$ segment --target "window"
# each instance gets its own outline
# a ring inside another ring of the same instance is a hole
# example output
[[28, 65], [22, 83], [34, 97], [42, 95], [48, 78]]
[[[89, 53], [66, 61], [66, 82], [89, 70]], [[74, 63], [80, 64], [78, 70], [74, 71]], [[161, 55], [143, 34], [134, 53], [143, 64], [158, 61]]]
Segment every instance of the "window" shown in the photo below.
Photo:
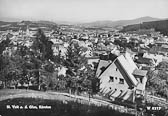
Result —
[[141, 77], [140, 80], [141, 84], [143, 81], [143, 79]]
[[102, 67], [100, 68], [101, 72], [103, 72], [107, 69], [104, 67]]
[[109, 82], [114, 82], [114, 77], [110, 76], [109, 78], [110, 78]]
[[121, 79], [119, 79], [119, 84], [124, 84], [124, 79], [119, 78]]
[[114, 78], [117, 80], [117, 77]]

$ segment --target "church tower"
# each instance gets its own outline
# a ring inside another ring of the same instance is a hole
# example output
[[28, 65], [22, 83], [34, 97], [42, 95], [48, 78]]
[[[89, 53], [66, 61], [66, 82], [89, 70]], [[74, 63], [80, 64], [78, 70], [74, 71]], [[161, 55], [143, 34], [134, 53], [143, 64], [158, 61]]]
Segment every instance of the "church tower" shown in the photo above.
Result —
[[30, 36], [29, 25], [27, 25], [26, 34], [26, 36]]

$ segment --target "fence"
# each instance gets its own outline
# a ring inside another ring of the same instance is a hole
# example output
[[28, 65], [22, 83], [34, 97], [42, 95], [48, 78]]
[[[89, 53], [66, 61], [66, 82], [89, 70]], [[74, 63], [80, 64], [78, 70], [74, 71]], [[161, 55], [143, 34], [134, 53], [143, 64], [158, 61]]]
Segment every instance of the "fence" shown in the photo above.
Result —
[[157, 105], [167, 108], [168, 108], [168, 103], [166, 99], [157, 97], [152, 95], [146, 95], [146, 98], [147, 102], [156, 104]]

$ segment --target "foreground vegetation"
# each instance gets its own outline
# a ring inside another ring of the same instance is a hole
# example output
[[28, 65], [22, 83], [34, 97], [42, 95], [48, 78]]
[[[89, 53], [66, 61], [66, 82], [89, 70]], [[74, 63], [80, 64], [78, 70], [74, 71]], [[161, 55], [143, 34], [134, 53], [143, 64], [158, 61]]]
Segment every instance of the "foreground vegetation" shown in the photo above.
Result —
[[[125, 107], [120, 104], [116, 104], [104, 101], [99, 99], [93, 98], [89, 100], [89, 98], [87, 97], [79, 96], [66, 93], [62, 93], [50, 91], [42, 92], [43, 91], [26, 90], [14, 89], [16, 90], [8, 89], [2, 89], [4, 90], [0, 90], [0, 114], [4, 116], [16, 115], [17, 116], [21, 115], [22, 116], [36, 115], [61, 116], [76, 116], [74, 115], [81, 116], [100, 116], [104, 115], [111, 116], [109, 115], [118, 116], [130, 116], [135, 115], [136, 111], [135, 112], [135, 107], [130, 108], [125, 106]], [[154, 116], [167, 116], [166, 113], [168, 113], [166, 109], [162, 108], [158, 110], [148, 110], [145, 108], [150, 107], [159, 107], [156, 105], [151, 104], [153, 103], [145, 103], [147, 104], [143, 108], [139, 106], [141, 104], [137, 104], [136, 108], [137, 110], [137, 114], [140, 116], [150, 116], [154, 113]], [[51, 108], [47, 108], [41, 109], [39, 108], [40, 104], [42, 106], [48, 106]], [[15, 108], [11, 107], [14, 105], [19, 107], [19, 108]], [[7, 105], [8, 107], [10, 104], [10, 108], [7, 109]], [[37, 109], [33, 107], [38, 107]], [[21, 107], [22, 105], [23, 109]]]
[[[104, 115], [109, 116], [113, 115], [114, 116], [131, 116], [133, 115], [117, 112], [119, 111], [115, 111], [106, 107], [97, 107], [93, 105], [89, 105], [91, 106], [85, 104], [81, 104], [73, 102], [64, 103], [60, 101], [52, 100], [35, 99], [31, 98], [16, 98], [18, 99], [7, 100], [0, 102], [1, 105], [0, 106], [2, 108], [0, 111], [2, 116], [5, 115], [10, 115], [14, 116], [15, 115], [20, 116], [18, 115], [27, 116], [32, 116], [34, 115], [47, 116], [45, 115], [50, 116], [100, 116]], [[5, 106], [9, 104], [15, 104], [21, 106], [23, 106], [28, 105], [28, 106], [32, 105], [36, 106], [43, 105], [51, 106], [51, 109], [26, 109], [21, 110], [21, 109], [16, 110], [16, 109], [7, 110]]]
[[[87, 48], [84, 48], [78, 45], [78, 43], [73, 42], [70, 40], [67, 42], [69, 45], [66, 53], [63, 57], [61, 51], [56, 55], [53, 54], [53, 43], [50, 38], [46, 37], [43, 31], [40, 28], [35, 35], [35, 38], [28, 38], [33, 43], [29, 46], [25, 46], [24, 41], [21, 43], [17, 42], [15, 43], [11, 38], [9, 34], [7, 35], [5, 39], [0, 42], [0, 81], [2, 81], [4, 89], [12, 86], [17, 87], [19, 83], [22, 86], [27, 85], [29, 89], [29, 83], [36, 89], [40, 89], [47, 90], [45, 89], [56, 90], [67, 90], [77, 93], [81, 91], [93, 92], [97, 92], [98, 87], [98, 81], [95, 77], [95, 70], [88, 64], [84, 54]], [[66, 74], [58, 75], [59, 69], [63, 68], [62, 67], [66, 68]]]
[[[20, 115], [22, 116], [37, 115], [60, 116], [96, 116], [107, 115], [107, 116], [112, 114], [115, 116], [122, 116], [120, 115], [133, 116], [130, 114], [126, 113], [122, 113], [117, 110], [115, 110], [108, 106], [106, 102], [101, 101], [93, 100], [89, 102], [89, 98], [85, 97], [76, 96], [76, 97], [72, 95], [70, 96], [67, 94], [63, 93], [51, 92], [52, 91], [45, 92], [30, 90], [17, 90], [3, 89], [5, 90], [0, 90], [1, 97], [0, 98], [0, 114], [3, 116], [14, 115], [18, 116]], [[43, 106], [48, 106], [52, 108], [46, 108], [42, 109], [38, 108], [33, 108], [35, 107], [39, 107], [40, 105]], [[12, 105], [19, 106], [19, 108], [13, 108]], [[10, 105], [10, 109], [6, 107]], [[21, 105], [23, 108], [22, 110], [20, 107]], [[24, 107], [26, 106], [27, 108]]]

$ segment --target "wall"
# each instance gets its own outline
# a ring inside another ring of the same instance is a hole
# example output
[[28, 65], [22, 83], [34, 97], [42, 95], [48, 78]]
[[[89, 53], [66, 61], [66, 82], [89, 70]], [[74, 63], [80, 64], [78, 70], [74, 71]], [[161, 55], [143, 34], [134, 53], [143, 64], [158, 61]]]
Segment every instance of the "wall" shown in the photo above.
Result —
[[[124, 95], [128, 97], [122, 99], [127, 99], [131, 93], [131, 89], [130, 91], [129, 87], [124, 78], [120, 72], [119, 69], [118, 70], [116, 66], [113, 62], [108, 68], [109, 69], [105, 70], [103, 74], [99, 77], [100, 79], [100, 93], [101, 91], [104, 95], [107, 94], [111, 95], [111, 97], [115, 97], [113, 98], [121, 96], [121, 94], [126, 94]], [[120, 77], [122, 79], [124, 79], [124, 84], [120, 84], [119, 81]], [[113, 82], [109, 82], [110, 78], [110, 76], [113, 76], [114, 77], [114, 81]], [[121, 91], [122, 89], [122, 93]]]

